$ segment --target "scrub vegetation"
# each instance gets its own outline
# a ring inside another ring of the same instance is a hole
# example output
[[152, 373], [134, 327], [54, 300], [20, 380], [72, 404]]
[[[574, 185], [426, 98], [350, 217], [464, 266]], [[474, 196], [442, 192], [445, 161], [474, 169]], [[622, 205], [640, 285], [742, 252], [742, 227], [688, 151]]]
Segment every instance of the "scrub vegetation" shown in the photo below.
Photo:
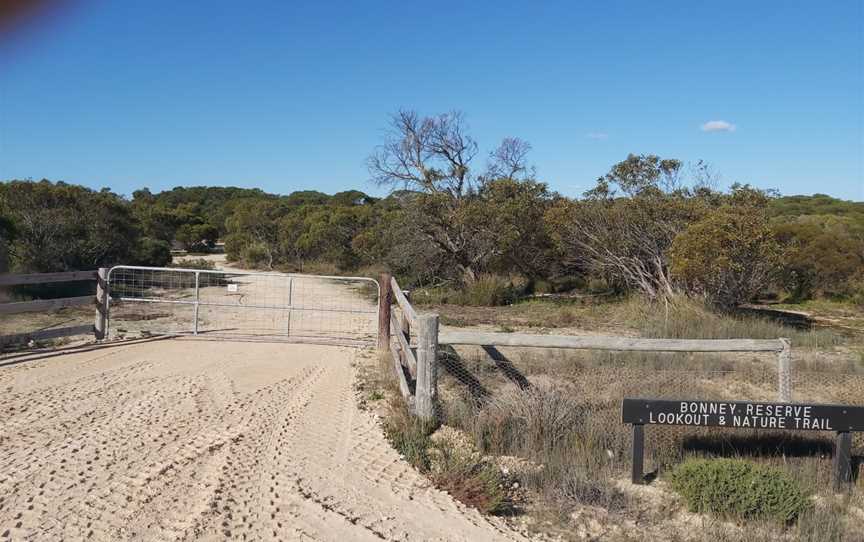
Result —
[[[864, 203], [838, 200], [825, 195], [785, 196], [741, 184], [720, 188], [712, 167], [649, 154], [630, 154], [611, 166], [581, 198], [564, 197], [549, 188], [531, 165], [529, 143], [508, 137], [484, 153], [458, 111], [429, 117], [401, 110], [391, 117], [390, 130], [367, 159], [370, 180], [389, 190], [386, 197], [373, 197], [354, 189], [330, 195], [310, 190], [276, 195], [256, 189], [225, 187], [180, 187], [155, 194], [144, 187], [128, 197], [60, 182], [13, 180], [0, 184], [0, 273], [87, 270], [114, 264], [169, 265], [178, 250], [189, 256], [225, 249], [228, 259], [250, 268], [316, 273], [363, 275], [392, 272], [417, 304], [439, 313], [444, 326], [475, 326], [499, 331], [572, 332], [672, 338], [792, 338], [797, 369], [813, 377], [801, 391], [806, 397], [860, 403], [864, 369]], [[765, 400], [773, 398], [777, 379], [763, 361], [746, 356], [515, 352], [490, 359], [490, 352], [442, 351], [441, 426], [421, 425], [395, 400], [386, 362], [365, 394], [382, 411], [385, 434], [405, 459], [458, 499], [486, 513], [509, 515], [530, 529], [570, 539], [769, 540], [854, 540], [864, 511], [860, 489], [841, 496], [829, 493], [830, 443], [823, 436], [748, 434], [742, 442], [723, 432], [679, 433], [653, 442], [651, 458], [660, 478], [651, 486], [635, 488], [626, 483], [629, 434], [620, 422], [620, 397], [626, 392]], [[18, 289], [1, 294], [12, 299], [67, 294]], [[211, 263], [192, 259], [176, 265], [206, 269]]]
[[610, 168], [581, 198], [567, 198], [549, 189], [530, 164], [530, 144], [517, 138], [506, 138], [485, 155], [471, 136], [464, 116], [457, 112], [427, 117], [403, 110], [392, 116], [389, 132], [367, 160], [371, 181], [392, 190], [386, 198], [376, 198], [355, 190], [328, 195], [310, 190], [275, 196], [256, 189], [221, 187], [181, 187], [155, 194], [143, 187], [127, 199], [106, 189], [97, 191], [61, 182], [8, 181], [0, 185], [0, 270], [42, 272], [90, 269], [116, 263], [166, 265], [172, 247], [192, 254], [213, 251], [222, 240], [228, 257], [249, 267], [313, 272], [370, 273], [385, 269], [393, 272], [404, 286], [445, 303], [476, 306], [509, 305], [531, 296], [555, 296], [574, 292], [636, 294], [655, 301], [682, 295], [698, 298], [721, 311], [760, 299], [798, 303], [819, 298], [847, 304], [864, 303], [864, 204], [822, 196], [784, 196], [738, 184], [719, 190], [715, 171], [702, 161], [692, 164], [648, 154], [632, 154]]

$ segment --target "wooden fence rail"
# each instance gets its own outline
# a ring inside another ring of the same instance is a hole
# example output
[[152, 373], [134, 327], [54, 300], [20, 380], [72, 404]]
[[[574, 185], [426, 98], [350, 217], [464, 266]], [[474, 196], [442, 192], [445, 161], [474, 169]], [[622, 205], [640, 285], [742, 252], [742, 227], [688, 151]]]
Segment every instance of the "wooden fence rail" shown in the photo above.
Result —
[[442, 333], [440, 343], [464, 345], [486, 345], [603, 350], [667, 352], [780, 352], [785, 347], [780, 339], [763, 340], [745, 339], [652, 339], [606, 336], [588, 336], [546, 335], [494, 332], [451, 331]]
[[[410, 303], [408, 294], [402, 290], [396, 280], [389, 274], [385, 273], [380, 276], [379, 315], [379, 352], [388, 352], [392, 355], [395, 373], [400, 390], [410, 409], [414, 414], [422, 419], [433, 419], [435, 415], [435, 403], [437, 399], [437, 371], [438, 315], [419, 315]], [[411, 344], [412, 332], [415, 339], [415, 346]], [[398, 311], [392, 311], [394, 301]]]
[[10, 286], [34, 284], [43, 284], [64, 282], [87, 281], [95, 280], [97, 276], [98, 271], [74, 271], [70, 272], [43, 273], [33, 274], [8, 274], [0, 275], [0, 286]]
[[777, 354], [777, 395], [780, 402], [792, 402], [792, 386], [791, 341], [785, 338], [765, 340], [757, 339], [650, 339], [623, 337], [546, 335], [468, 331], [447, 331], [438, 333], [438, 315], [419, 315], [410, 302], [410, 297], [390, 274], [384, 273], [380, 278], [379, 333], [379, 352], [391, 354], [400, 390], [413, 413], [422, 418], [433, 418], [437, 396], [437, 352], [438, 344], [580, 349], [651, 352], [766, 352]]
[[104, 309], [107, 299], [107, 290], [104, 285], [104, 279], [107, 275], [107, 269], [100, 269], [96, 271], [81, 271], [34, 274], [10, 274], [0, 275], [0, 287], [68, 282], [97, 281], [97, 297], [88, 296], [6, 303], [0, 304], [0, 315], [51, 311], [69, 307], [96, 305], [96, 325], [78, 325], [55, 328], [48, 328], [0, 336], [0, 347], [32, 340], [49, 339], [93, 333], [98, 340], [104, 337], [105, 317]]
[[791, 381], [791, 340], [784, 338], [766, 340], [746, 339], [650, 339], [603, 336], [577, 336], [461, 331], [443, 332], [438, 339], [441, 344], [460, 345], [529, 347], [651, 352], [769, 352], [776, 353], [778, 357], [778, 400], [782, 402], [791, 402], [792, 398]]

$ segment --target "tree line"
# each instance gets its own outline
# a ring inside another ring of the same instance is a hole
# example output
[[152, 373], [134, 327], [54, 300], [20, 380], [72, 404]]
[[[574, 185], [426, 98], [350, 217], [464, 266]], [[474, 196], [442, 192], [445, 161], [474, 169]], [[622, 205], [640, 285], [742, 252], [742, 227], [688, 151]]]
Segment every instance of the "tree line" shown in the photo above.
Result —
[[222, 240], [229, 259], [257, 268], [308, 271], [326, 266], [339, 273], [359, 273], [386, 267], [408, 285], [465, 288], [488, 276], [520, 277], [522, 285], [595, 283], [619, 292], [634, 291], [655, 299], [682, 292], [702, 297], [720, 306], [733, 306], [771, 291], [797, 301], [819, 296], [851, 298], [864, 302], [864, 203], [847, 202], [821, 195], [784, 197], [743, 184], [719, 189], [716, 176], [704, 162], [688, 166], [677, 159], [632, 154], [610, 168], [582, 198], [567, 198], [549, 189], [529, 163], [530, 144], [517, 138], [506, 138], [490, 152], [482, 155], [460, 112], [425, 117], [403, 110], [392, 117], [389, 132], [367, 160], [371, 180], [390, 189], [388, 197], [376, 198], [355, 190], [329, 195], [311, 190], [276, 196], [257, 189], [222, 187], [181, 187], [155, 194], [143, 188], [127, 199], [105, 189], [98, 191], [60, 182], [8, 181], [0, 185], [0, 269], [21, 272], [42, 272], [87, 269], [119, 263], [163, 266], [170, 262], [172, 243], [191, 252], [207, 252]]

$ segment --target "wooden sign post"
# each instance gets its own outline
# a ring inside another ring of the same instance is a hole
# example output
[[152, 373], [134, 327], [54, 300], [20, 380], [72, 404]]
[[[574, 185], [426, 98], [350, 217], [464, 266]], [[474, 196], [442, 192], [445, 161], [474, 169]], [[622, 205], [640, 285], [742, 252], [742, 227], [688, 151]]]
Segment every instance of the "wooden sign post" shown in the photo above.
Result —
[[632, 481], [637, 484], [643, 483], [644, 439], [644, 425], [654, 425], [724, 427], [739, 429], [802, 430], [832, 431], [836, 433], [834, 461], [834, 483], [836, 488], [852, 481], [851, 450], [851, 432], [864, 430], [864, 407], [841, 405], [774, 403], [731, 401], [672, 400], [624, 398], [622, 406], [622, 422], [633, 426], [633, 448]]

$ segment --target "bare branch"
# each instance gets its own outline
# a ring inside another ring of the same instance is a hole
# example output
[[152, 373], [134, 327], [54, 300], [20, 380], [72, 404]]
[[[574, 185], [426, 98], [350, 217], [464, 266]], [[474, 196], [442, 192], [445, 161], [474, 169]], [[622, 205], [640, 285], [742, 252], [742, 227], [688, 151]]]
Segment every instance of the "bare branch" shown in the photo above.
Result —
[[503, 140], [497, 149], [490, 153], [489, 160], [485, 177], [489, 179], [508, 179], [512, 180], [523, 179], [533, 179], [535, 175], [534, 167], [527, 164], [527, 156], [531, 149], [531, 145], [527, 142], [518, 138], [508, 137]]
[[456, 199], [462, 198], [471, 187], [473, 180], [470, 166], [477, 153], [477, 144], [466, 132], [464, 116], [457, 111], [433, 117], [421, 118], [416, 112], [403, 110], [394, 115], [391, 121], [391, 129], [384, 142], [366, 162], [373, 181], [380, 185], [397, 186], [429, 193], [444, 192]]

